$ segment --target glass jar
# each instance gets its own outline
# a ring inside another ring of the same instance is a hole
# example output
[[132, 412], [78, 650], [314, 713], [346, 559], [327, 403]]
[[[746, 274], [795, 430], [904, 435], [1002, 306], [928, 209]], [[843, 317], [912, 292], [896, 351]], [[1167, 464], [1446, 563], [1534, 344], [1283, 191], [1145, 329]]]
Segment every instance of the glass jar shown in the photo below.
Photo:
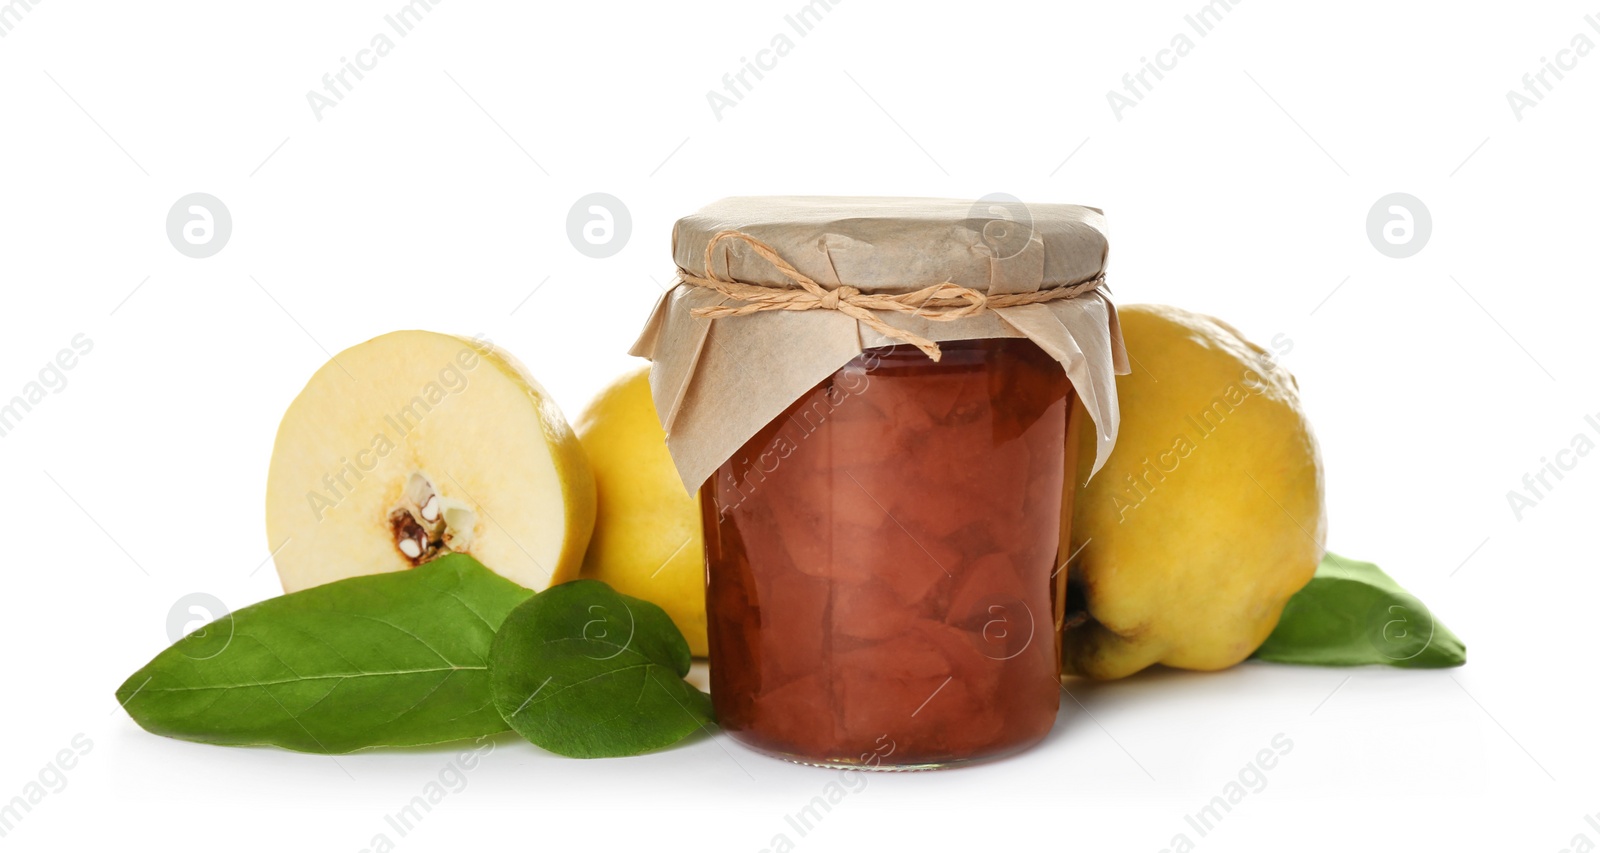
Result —
[[896, 769], [939, 767], [1008, 754], [1043, 739], [1055, 721], [1060, 697], [1056, 620], [1058, 543], [1063, 541], [1063, 479], [1076, 443], [1066, 440], [1074, 392], [1061, 364], [1025, 337], [944, 342], [938, 363], [906, 344], [868, 349], [803, 395], [724, 463], [700, 491], [707, 558], [707, 603], [712, 695], [721, 728], [750, 747], [792, 760], [822, 765]]
[[707, 625], [712, 700], [723, 730], [751, 748], [805, 764], [894, 769], [942, 767], [1012, 753], [1044, 738], [1060, 710], [1058, 635], [1065, 605], [1064, 541], [1079, 428], [1099, 470], [1115, 443], [1118, 421], [1115, 375], [1129, 371], [1117, 316], [1104, 285], [1109, 246], [1103, 212], [1074, 204], [1028, 204], [999, 195], [973, 200], [875, 197], [741, 197], [722, 199], [676, 221], [671, 239], [678, 281], [659, 300], [631, 352], [651, 360], [651, 394], [684, 489], [699, 492], [706, 553]]

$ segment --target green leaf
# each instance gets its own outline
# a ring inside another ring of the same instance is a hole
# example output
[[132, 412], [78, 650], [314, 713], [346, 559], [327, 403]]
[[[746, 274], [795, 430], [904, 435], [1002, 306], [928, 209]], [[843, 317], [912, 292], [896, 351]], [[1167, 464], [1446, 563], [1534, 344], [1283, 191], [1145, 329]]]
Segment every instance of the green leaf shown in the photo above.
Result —
[[1421, 603], [1375, 565], [1342, 557], [1328, 552], [1308, 585], [1290, 599], [1274, 632], [1256, 652], [1255, 658], [1284, 663], [1333, 666], [1378, 664], [1412, 668], [1438, 668], [1464, 665], [1466, 658], [1465, 645]]
[[689, 646], [669, 617], [655, 604], [617, 593], [601, 581], [584, 579], [558, 585], [538, 594], [511, 612], [495, 639], [489, 656], [495, 704], [508, 724], [529, 741], [553, 753], [580, 758], [628, 756], [666, 747], [697, 731], [714, 718], [709, 696], [683, 681], [691, 666]]
[[467, 555], [449, 555], [412, 570], [351, 578], [278, 597], [241, 609], [181, 639], [128, 679], [116, 696], [137, 723], [154, 734], [215, 744], [273, 745], [306, 752], [341, 753], [370, 747], [430, 744], [500, 732], [506, 727], [492, 705], [487, 658], [493, 635], [507, 614], [532, 593], [494, 574]]

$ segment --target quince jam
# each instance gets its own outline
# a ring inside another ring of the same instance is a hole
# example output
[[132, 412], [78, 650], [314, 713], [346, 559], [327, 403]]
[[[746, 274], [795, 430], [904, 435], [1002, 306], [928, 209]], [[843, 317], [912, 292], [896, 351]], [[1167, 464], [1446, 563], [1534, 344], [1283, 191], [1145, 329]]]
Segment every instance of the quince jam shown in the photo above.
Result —
[[720, 725], [736, 739], [764, 752], [807, 763], [892, 769], [936, 767], [1011, 753], [1044, 738], [1057, 716], [1060, 692], [1054, 593], [1072, 392], [1061, 365], [1025, 338], [944, 342], [939, 363], [909, 345], [869, 349], [808, 392], [745, 444], [701, 489], [707, 561], [707, 606], [712, 694]]

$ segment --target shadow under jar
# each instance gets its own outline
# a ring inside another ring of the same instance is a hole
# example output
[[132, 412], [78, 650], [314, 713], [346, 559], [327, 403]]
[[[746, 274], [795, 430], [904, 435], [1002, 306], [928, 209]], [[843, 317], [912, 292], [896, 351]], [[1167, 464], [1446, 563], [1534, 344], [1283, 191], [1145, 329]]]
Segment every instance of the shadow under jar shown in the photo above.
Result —
[[1066, 440], [1074, 393], [1061, 365], [1025, 337], [944, 342], [940, 362], [904, 345], [869, 349], [805, 394], [734, 454], [700, 490], [707, 559], [707, 606], [712, 695], [721, 728], [746, 745], [780, 757], [811, 764], [890, 769], [932, 768], [1007, 755], [1041, 740], [1052, 727], [1059, 707], [1059, 647], [1055, 634], [1057, 548], [1063, 537], [1063, 478], [1076, 442]]

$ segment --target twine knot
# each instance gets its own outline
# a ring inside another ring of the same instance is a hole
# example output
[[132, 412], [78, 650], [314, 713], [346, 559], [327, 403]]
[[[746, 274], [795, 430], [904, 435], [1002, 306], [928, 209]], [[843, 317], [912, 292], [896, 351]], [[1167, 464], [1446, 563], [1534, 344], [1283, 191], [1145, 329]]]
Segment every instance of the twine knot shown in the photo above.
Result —
[[[929, 339], [883, 322], [874, 311], [894, 311], [940, 322], [955, 321], [991, 310], [1074, 298], [1097, 289], [1105, 282], [1104, 273], [1083, 282], [1022, 293], [992, 295], [947, 281], [898, 294], [864, 293], [854, 286], [842, 284], [830, 290], [800, 272], [771, 247], [751, 235], [734, 229], [717, 232], [708, 242], [704, 254], [705, 278], [680, 269], [677, 276], [682, 283], [708, 288], [743, 304], [710, 306], [693, 309], [691, 315], [706, 318], [740, 316], [767, 311], [835, 310], [854, 318], [885, 337], [913, 345], [937, 362], [941, 357], [939, 345]], [[797, 287], [773, 287], [751, 284], [715, 275], [712, 252], [724, 239], [743, 241]]]
[[842, 285], [832, 290], [826, 291], [816, 304], [817, 309], [838, 310], [841, 302], [858, 296], [862, 293], [856, 288], [846, 285]]

